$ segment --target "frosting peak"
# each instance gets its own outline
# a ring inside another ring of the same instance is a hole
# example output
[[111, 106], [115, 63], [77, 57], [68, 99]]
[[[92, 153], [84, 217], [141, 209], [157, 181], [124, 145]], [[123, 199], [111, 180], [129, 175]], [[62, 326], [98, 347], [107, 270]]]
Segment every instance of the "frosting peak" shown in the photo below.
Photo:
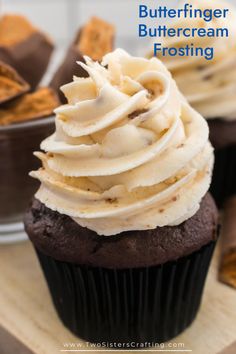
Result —
[[74, 77], [73, 82], [63, 86], [62, 89], [69, 103], [56, 109], [56, 132], [42, 143], [41, 148], [47, 153], [36, 153], [44, 167], [30, 174], [41, 181], [41, 186], [35, 196], [48, 207], [71, 217], [82, 226], [87, 227], [102, 235], [114, 235], [124, 231], [150, 229], [166, 225], [176, 225], [191, 217], [198, 209], [202, 198], [208, 190], [211, 178], [213, 158], [212, 148], [208, 141], [208, 127], [203, 118], [190, 107], [179, 91], [169, 72], [157, 58], [147, 59], [132, 57], [123, 50], [119, 49], [105, 56], [100, 65], [85, 56], [85, 63], [79, 63], [89, 74], [88, 79]]

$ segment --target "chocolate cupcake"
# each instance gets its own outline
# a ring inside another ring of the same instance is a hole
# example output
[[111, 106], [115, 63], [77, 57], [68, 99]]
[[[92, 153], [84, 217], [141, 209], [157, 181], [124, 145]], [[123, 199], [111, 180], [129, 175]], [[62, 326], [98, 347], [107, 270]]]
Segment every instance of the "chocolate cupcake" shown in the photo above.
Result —
[[190, 107], [178, 90], [170, 74], [161, 62], [155, 58], [150, 60], [132, 57], [122, 50], [118, 49], [104, 57], [101, 65], [85, 57], [86, 63], [79, 63], [88, 73], [88, 78], [74, 78], [73, 82], [61, 87], [69, 103], [56, 109], [56, 132], [42, 143], [41, 147], [46, 153], [36, 153], [44, 165], [40, 170], [32, 172], [32, 176], [40, 180], [41, 185], [25, 217], [25, 228], [37, 252], [54, 304], [63, 323], [78, 336], [93, 342], [123, 342], [127, 348], [131, 342], [160, 342], [172, 338], [191, 324], [199, 308], [206, 276], [217, 236], [217, 211], [213, 200], [207, 192], [210, 184], [213, 161], [213, 151], [208, 139], [208, 127], [206, 121]]
[[[204, 56], [164, 57], [162, 58], [169, 70], [170, 70], [180, 89], [192, 106], [204, 117], [208, 120], [210, 131], [210, 139], [215, 149], [215, 164], [211, 191], [219, 206], [230, 196], [236, 193], [236, 103], [235, 99], [236, 95], [236, 45], [235, 41], [236, 25], [236, 9], [229, 2], [221, 1], [213, 2], [209, 0], [200, 1], [193, 2], [193, 8], [210, 9], [230, 9], [226, 18], [214, 18], [210, 23], [210, 27], [214, 29], [219, 28], [227, 28], [229, 32], [229, 37], [209, 37], [167, 38], [163, 40], [163, 46], [177, 46], [195, 45], [196, 47], [213, 48], [214, 54], [212, 60], [206, 60]], [[209, 22], [205, 22], [199, 19], [195, 20], [191, 19], [191, 26], [199, 28], [203, 28], [207, 31], [209, 27]], [[190, 19], [181, 19], [172, 24], [173, 28], [184, 27], [188, 27]]]

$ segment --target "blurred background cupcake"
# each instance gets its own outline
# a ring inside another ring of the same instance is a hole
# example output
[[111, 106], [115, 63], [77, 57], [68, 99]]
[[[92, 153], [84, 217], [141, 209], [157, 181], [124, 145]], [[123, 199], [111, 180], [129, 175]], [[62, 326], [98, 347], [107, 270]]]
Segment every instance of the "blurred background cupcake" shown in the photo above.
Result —
[[214, 56], [212, 60], [207, 60], [202, 56], [166, 56], [160, 57], [171, 72], [180, 89], [192, 106], [207, 119], [210, 129], [210, 139], [215, 149], [215, 165], [211, 190], [220, 207], [225, 199], [236, 193], [236, 98], [236, 44], [235, 40], [236, 32], [236, 10], [230, 2], [220, 1], [200, 0], [202, 1], [189, 1], [193, 8], [210, 9], [229, 9], [228, 13], [226, 18], [215, 18], [210, 23], [201, 19], [191, 19], [191, 24], [189, 19], [183, 19], [171, 22], [170, 26], [175, 28], [194, 27], [207, 29], [227, 28], [229, 32], [229, 37], [180, 37], [159, 38], [157, 41], [162, 43], [164, 47], [185, 47], [186, 45], [205, 48], [210, 47], [214, 47]]

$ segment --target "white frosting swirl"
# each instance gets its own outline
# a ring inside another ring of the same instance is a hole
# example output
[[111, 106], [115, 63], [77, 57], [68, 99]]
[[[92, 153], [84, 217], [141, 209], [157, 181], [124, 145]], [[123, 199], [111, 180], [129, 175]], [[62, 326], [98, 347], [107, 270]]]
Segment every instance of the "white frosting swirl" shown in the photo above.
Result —
[[213, 60], [207, 60], [203, 57], [199, 56], [191, 57], [165, 57], [161, 58], [171, 72], [179, 88], [193, 107], [207, 119], [216, 118], [221, 118], [225, 120], [236, 120], [236, 101], [235, 103], [236, 92], [236, 11], [234, 7], [227, 2], [220, 0], [189, 0], [188, 2], [192, 4], [193, 8], [208, 9], [230, 9], [226, 18], [215, 18], [210, 22], [205, 22], [201, 19], [193, 19], [183, 18], [171, 23], [171, 27], [178, 28], [192, 27], [209, 29], [209, 27], [214, 28], [228, 28], [229, 32], [229, 37], [188, 37], [190, 38], [183, 37], [165, 38], [161, 40], [163, 47], [184, 47], [193, 43], [196, 47], [214, 47], [214, 56]]
[[71, 217], [79, 224], [95, 231], [100, 235], [115, 235], [123, 231], [152, 229], [161, 226], [179, 224], [193, 215], [198, 209], [202, 198], [209, 188], [213, 161], [213, 152], [208, 140], [208, 126], [204, 119], [190, 107], [178, 90], [170, 74], [162, 63], [157, 58], [147, 59], [132, 57], [119, 49], [105, 56], [101, 65], [86, 57], [86, 64], [79, 63], [88, 73], [90, 77], [85, 79], [75, 77], [73, 82], [63, 86], [62, 90], [68, 99], [68, 104], [56, 109], [56, 132], [42, 143], [41, 147], [46, 153], [36, 153], [43, 163], [43, 168], [30, 173], [41, 181], [41, 186], [35, 197], [48, 207]]

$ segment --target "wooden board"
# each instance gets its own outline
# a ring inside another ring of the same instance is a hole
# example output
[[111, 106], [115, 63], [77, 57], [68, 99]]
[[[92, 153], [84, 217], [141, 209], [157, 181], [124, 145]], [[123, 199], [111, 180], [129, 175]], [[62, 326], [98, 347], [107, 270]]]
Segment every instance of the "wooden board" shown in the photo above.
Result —
[[[26, 242], [21, 244], [0, 247], [0, 352], [9, 354], [20, 353], [28, 354], [32, 352], [38, 354], [55, 354], [65, 350], [64, 343], [72, 342], [81, 344], [82, 342], [63, 327], [56, 314], [51, 302], [47, 288], [34, 252], [30, 243]], [[236, 339], [236, 290], [219, 283], [216, 278], [217, 263], [217, 252], [216, 253], [210, 271], [201, 308], [196, 320], [189, 329], [171, 342], [184, 343], [184, 350], [191, 350], [195, 354], [215, 354], [220, 352], [225, 348], [231, 345]]]

